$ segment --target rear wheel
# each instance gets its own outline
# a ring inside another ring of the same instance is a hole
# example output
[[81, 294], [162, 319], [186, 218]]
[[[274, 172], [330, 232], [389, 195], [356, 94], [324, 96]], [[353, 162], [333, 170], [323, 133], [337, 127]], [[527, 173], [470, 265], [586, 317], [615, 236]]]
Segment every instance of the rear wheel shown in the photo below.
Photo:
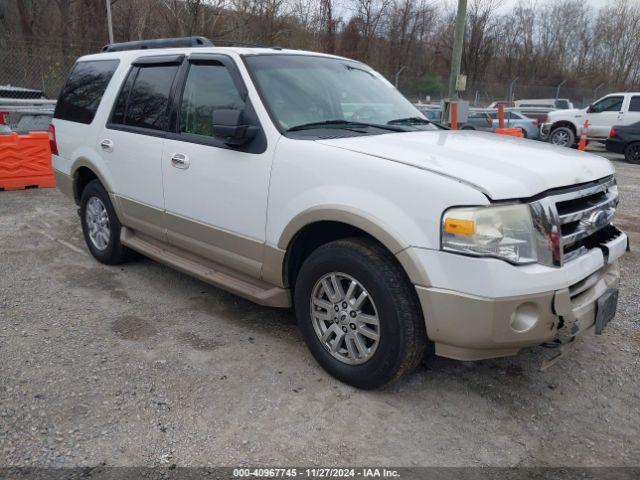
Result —
[[575, 143], [576, 136], [572, 129], [568, 127], [558, 127], [552, 131], [549, 137], [549, 143], [559, 146], [572, 147]]
[[131, 258], [133, 252], [121, 244], [120, 239], [121, 226], [107, 192], [98, 180], [92, 180], [84, 189], [81, 196], [80, 211], [83, 234], [87, 245], [92, 255], [102, 263], [113, 265], [122, 263]]
[[636, 164], [640, 164], [640, 142], [636, 142], [631, 144], [626, 147], [625, 152], [625, 161]]
[[354, 238], [332, 242], [318, 248], [306, 259], [297, 277], [294, 294], [296, 313], [300, 329], [311, 352], [320, 365], [332, 375], [344, 382], [363, 389], [378, 388], [413, 370], [423, 357], [427, 341], [425, 326], [413, 288], [393, 256], [377, 243], [361, 239]]

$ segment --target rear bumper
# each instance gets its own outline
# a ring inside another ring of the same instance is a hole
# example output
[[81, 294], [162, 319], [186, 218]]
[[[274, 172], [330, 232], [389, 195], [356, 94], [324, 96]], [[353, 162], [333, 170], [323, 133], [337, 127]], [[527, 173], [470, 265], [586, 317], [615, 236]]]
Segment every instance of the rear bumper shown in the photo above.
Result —
[[621, 141], [617, 139], [613, 138], [608, 138], [605, 143], [605, 146], [606, 150], [613, 153], [624, 154], [625, 148], [626, 145]]
[[53, 171], [56, 182], [56, 186], [62, 193], [71, 198], [74, 199], [74, 194], [73, 181], [72, 177], [54, 168]]
[[[610, 288], [617, 288], [619, 281], [618, 259], [626, 249], [629, 242], [624, 234], [607, 244], [608, 255], [600, 257], [600, 267], [573, 280], [545, 291], [504, 297], [492, 297], [462, 292], [446, 288], [415, 286], [422, 307], [429, 339], [434, 342], [436, 355], [462, 360], [476, 360], [514, 355], [524, 348], [556, 340], [568, 341], [592, 329], [595, 322], [597, 300]], [[475, 282], [510, 282], [507, 278], [489, 276], [475, 276]], [[563, 268], [556, 270], [558, 277], [568, 280], [569, 272]]]

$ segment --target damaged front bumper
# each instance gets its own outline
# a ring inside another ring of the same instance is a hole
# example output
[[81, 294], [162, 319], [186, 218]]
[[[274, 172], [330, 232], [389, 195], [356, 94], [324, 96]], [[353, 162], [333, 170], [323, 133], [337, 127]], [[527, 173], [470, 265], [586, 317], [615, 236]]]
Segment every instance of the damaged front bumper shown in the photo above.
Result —
[[[628, 247], [628, 238], [623, 233], [615, 239], [601, 246], [603, 265], [598, 269], [566, 287], [540, 293], [502, 298], [489, 298], [432, 287], [416, 287], [425, 318], [428, 336], [435, 344], [436, 355], [462, 360], [476, 360], [514, 355], [524, 348], [539, 345], [558, 347], [558, 353], [564, 352], [567, 345], [586, 332], [595, 331], [597, 313], [600, 299], [617, 291], [620, 276], [617, 260]], [[500, 281], [499, 277], [485, 280]]]

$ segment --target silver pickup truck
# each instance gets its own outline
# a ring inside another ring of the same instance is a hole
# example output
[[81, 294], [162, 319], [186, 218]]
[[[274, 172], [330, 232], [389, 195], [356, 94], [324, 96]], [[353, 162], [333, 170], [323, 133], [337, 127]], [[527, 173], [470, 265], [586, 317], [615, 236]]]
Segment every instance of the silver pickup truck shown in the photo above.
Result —
[[14, 132], [21, 134], [25, 134], [31, 131], [46, 131], [51, 120], [57, 101], [48, 99], [44, 96], [42, 91], [11, 86], [0, 86], [0, 134]]

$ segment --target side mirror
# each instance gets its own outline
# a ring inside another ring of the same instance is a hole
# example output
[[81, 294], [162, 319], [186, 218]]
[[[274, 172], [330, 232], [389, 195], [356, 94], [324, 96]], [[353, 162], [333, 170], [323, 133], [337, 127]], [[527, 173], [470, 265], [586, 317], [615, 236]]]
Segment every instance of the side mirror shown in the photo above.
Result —
[[589, 105], [587, 108], [586, 113], [594, 113], [595, 111], [593, 107], [593, 105]]
[[227, 109], [219, 109], [212, 112], [212, 128], [213, 136], [228, 145], [235, 146], [240, 146], [249, 142], [255, 138], [259, 130], [259, 127], [248, 125], [243, 121], [243, 110]]

